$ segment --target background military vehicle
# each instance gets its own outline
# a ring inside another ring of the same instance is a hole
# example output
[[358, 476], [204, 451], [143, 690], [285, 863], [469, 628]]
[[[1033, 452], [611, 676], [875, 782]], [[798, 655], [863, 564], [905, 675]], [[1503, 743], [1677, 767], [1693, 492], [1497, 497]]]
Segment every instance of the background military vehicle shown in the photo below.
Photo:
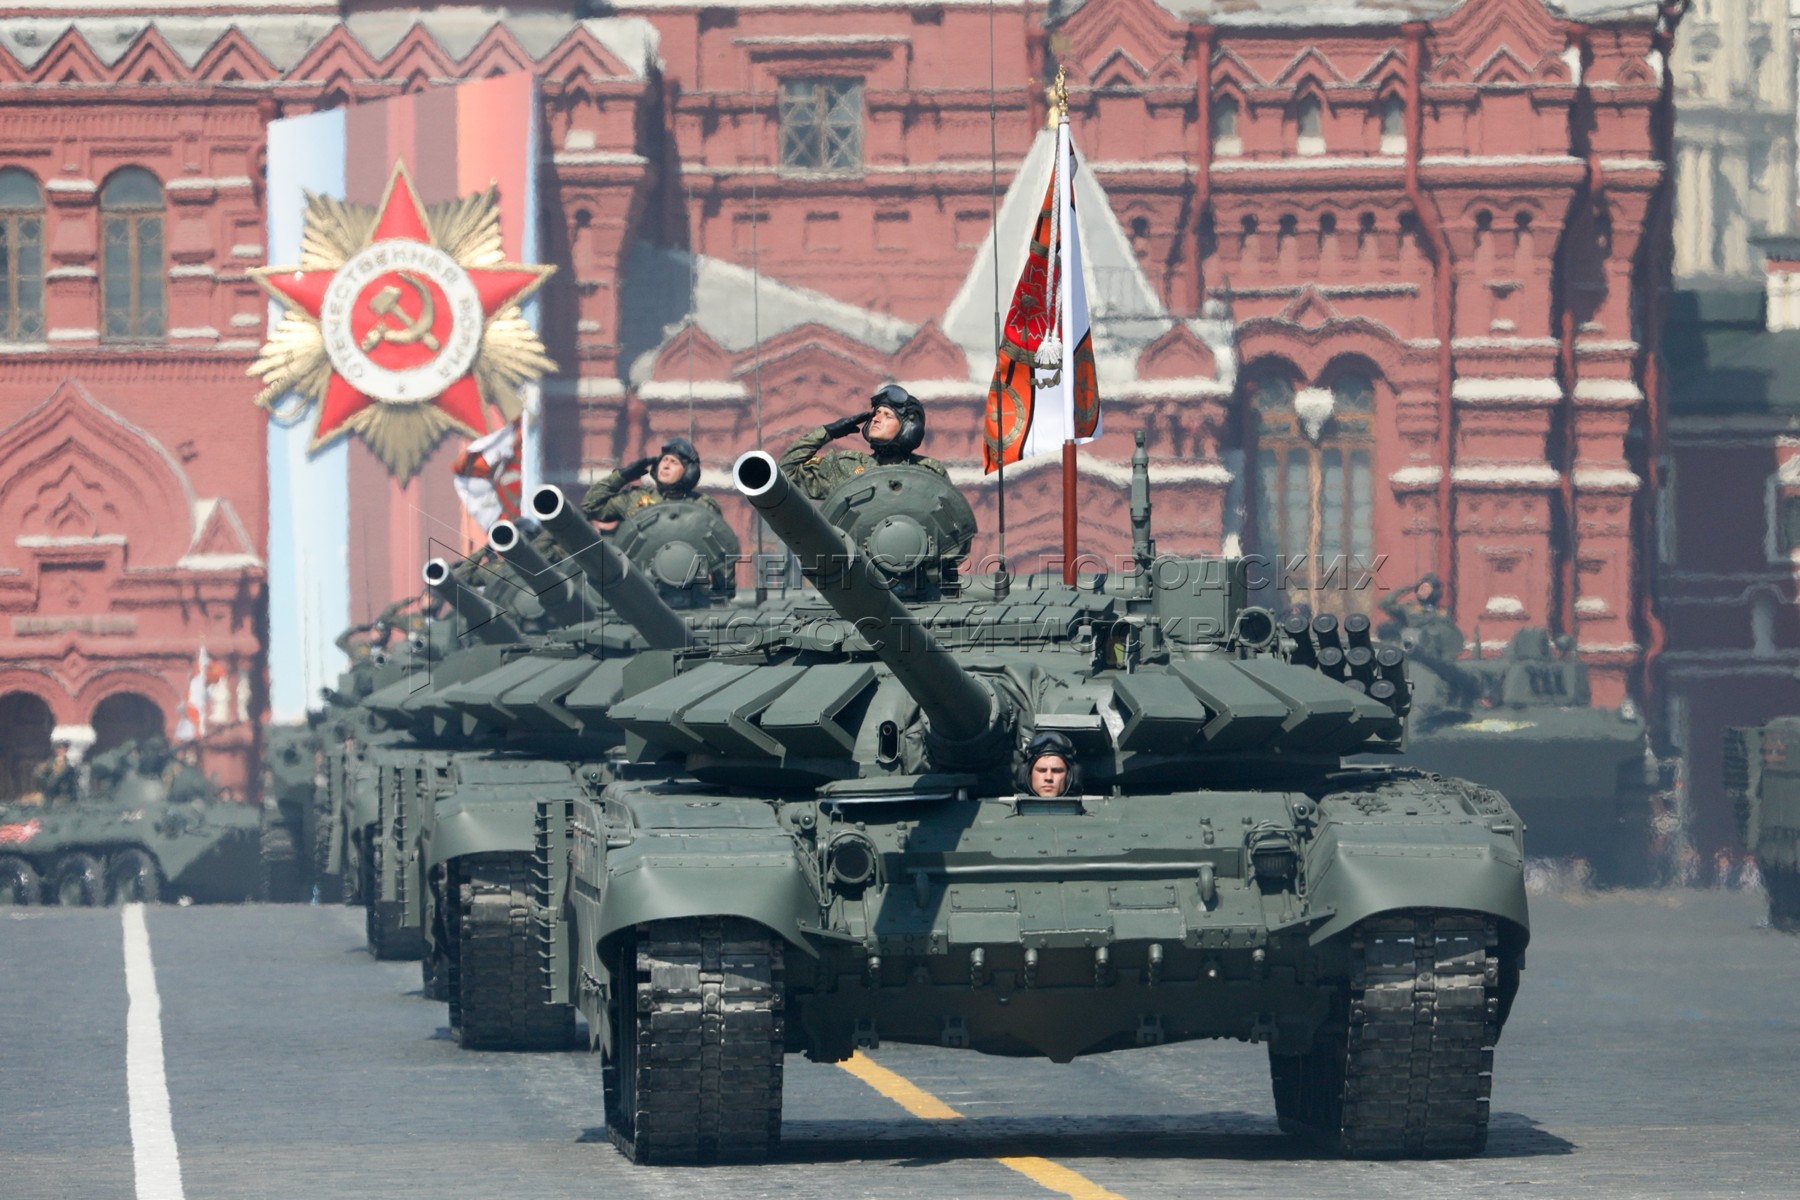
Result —
[[1519, 629], [1498, 656], [1460, 658], [1466, 644], [1461, 630], [1440, 614], [1422, 625], [1406, 628], [1397, 639], [1406, 654], [1413, 693], [1406, 751], [1398, 762], [1436, 773], [1470, 779], [1501, 792], [1527, 825], [1534, 857], [1586, 860], [1601, 884], [1633, 886], [1653, 881], [1663, 768], [1651, 749], [1647, 724], [1632, 701], [1614, 709], [1592, 707], [1587, 666], [1540, 628]]
[[[1520, 820], [1493, 790], [1416, 771], [1342, 766], [1343, 755], [1401, 750], [1409, 695], [1400, 662], [1365, 662], [1340, 677], [1321, 663], [1345, 644], [1334, 625], [1285, 640], [1270, 612], [1245, 605], [1241, 563], [1156, 559], [1148, 534], [1147, 460], [1139, 447], [1133, 492], [1139, 580], [1129, 596], [1090, 587], [956, 580], [952, 553], [973, 527], [967, 504], [941, 476], [913, 467], [872, 468], [825, 501], [842, 534], [758, 451], [738, 460], [735, 480], [820, 591], [748, 640], [638, 655], [610, 712], [637, 762], [679, 762], [690, 782], [612, 781], [594, 794], [539, 805], [553, 942], [572, 953], [554, 986], [579, 1006], [606, 1061], [608, 1127], [620, 1150], [639, 1163], [757, 1158], [779, 1137], [784, 1052], [835, 1062], [886, 1039], [1054, 1059], [1205, 1036], [1266, 1042], [1281, 1124], [1364, 1156], [1473, 1154], [1485, 1145], [1492, 1051], [1518, 985], [1528, 933]], [[1086, 778], [1078, 793], [1051, 798], [1019, 795], [1022, 739], [1051, 730], [1070, 739]]]
[[262, 816], [253, 806], [222, 798], [197, 769], [180, 764], [160, 738], [140, 746], [134, 741], [95, 756], [88, 765], [89, 783], [77, 799], [52, 806], [0, 805], [0, 904], [93, 905], [188, 898], [199, 902], [239, 902], [257, 897], [261, 888], [259, 849]]
[[1734, 804], [1744, 845], [1755, 859], [1767, 893], [1769, 921], [1774, 928], [1790, 931], [1800, 930], [1800, 717], [1784, 716], [1759, 727], [1730, 728], [1725, 735], [1724, 784]]

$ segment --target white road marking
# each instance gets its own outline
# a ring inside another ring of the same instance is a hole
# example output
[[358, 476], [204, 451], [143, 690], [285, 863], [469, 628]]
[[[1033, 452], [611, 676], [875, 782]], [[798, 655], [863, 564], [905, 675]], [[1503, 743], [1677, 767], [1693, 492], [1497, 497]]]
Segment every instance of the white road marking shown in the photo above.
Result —
[[127, 1079], [137, 1200], [184, 1200], [179, 1155], [172, 1128], [171, 1107], [166, 1081], [160, 1022], [160, 1004], [142, 903], [130, 903], [123, 907], [124, 961], [128, 999], [127, 1026]]

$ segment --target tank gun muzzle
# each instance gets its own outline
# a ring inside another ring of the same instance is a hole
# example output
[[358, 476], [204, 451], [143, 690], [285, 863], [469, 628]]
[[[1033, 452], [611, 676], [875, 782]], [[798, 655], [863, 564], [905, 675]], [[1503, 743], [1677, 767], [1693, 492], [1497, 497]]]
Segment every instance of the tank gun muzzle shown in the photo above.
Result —
[[487, 644], [504, 644], [524, 641], [524, 634], [505, 612], [455, 577], [448, 563], [439, 557], [426, 562], [422, 573], [424, 581], [435, 594], [449, 603], [463, 623], [466, 633]]
[[734, 486], [758, 510], [777, 537], [794, 552], [806, 576], [843, 619], [852, 625], [917, 703], [929, 721], [935, 750], [947, 765], [981, 766], [1007, 761], [1005, 740], [1011, 721], [1010, 705], [998, 692], [959, 665], [897, 597], [879, 570], [780, 472], [774, 459], [763, 451], [749, 451], [733, 465]]
[[544, 485], [529, 498], [533, 514], [582, 571], [592, 585], [622, 618], [632, 625], [654, 649], [674, 649], [689, 645], [690, 631], [679, 615], [662, 599], [653, 585], [569, 503], [562, 490], [554, 485]]
[[587, 602], [585, 583], [578, 572], [571, 572], [568, 567], [551, 564], [536, 547], [523, 537], [516, 525], [503, 518], [491, 528], [488, 535], [490, 547], [516, 571], [523, 586], [537, 598], [553, 621], [563, 625], [574, 625], [589, 619], [593, 614]]

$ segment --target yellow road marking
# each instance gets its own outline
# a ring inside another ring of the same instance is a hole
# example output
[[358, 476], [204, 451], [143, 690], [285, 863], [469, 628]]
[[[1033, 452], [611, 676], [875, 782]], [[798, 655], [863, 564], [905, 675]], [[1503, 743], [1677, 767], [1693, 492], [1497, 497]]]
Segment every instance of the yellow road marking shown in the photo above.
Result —
[[1120, 1196], [1102, 1187], [1076, 1172], [1052, 1161], [1036, 1157], [997, 1158], [999, 1163], [1017, 1172], [1048, 1190], [1068, 1196], [1073, 1200], [1125, 1200]]
[[914, 1116], [926, 1120], [960, 1120], [963, 1115], [900, 1075], [875, 1063], [858, 1052], [850, 1059], [838, 1065], [876, 1091], [899, 1105]]
[[[919, 1119], [940, 1121], [965, 1119], [962, 1114], [902, 1076], [872, 1061], [858, 1052], [838, 1066]], [[1045, 1189], [1078, 1200], [1126, 1200], [1068, 1168], [1041, 1157], [1001, 1157], [993, 1160], [1024, 1176]]]

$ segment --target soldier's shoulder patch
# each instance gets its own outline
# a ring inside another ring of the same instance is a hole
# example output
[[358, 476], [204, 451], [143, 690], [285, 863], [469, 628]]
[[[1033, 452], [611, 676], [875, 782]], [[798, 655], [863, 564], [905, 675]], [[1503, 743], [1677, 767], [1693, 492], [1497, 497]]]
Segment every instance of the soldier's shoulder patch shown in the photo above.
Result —
[[642, 488], [636, 502], [636, 507], [640, 508], [658, 503], [658, 496], [652, 492]]
[[867, 468], [863, 465], [858, 465], [853, 469], [852, 474], [858, 474], [863, 473]]
[[824, 459], [823, 453], [819, 453], [806, 460], [806, 466], [816, 466], [821, 464]]

